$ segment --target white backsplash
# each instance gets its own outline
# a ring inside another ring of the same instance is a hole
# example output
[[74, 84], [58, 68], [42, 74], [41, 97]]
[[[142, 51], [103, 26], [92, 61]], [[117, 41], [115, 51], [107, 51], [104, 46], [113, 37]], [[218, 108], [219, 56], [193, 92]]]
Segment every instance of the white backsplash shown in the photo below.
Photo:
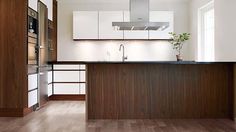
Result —
[[75, 45], [73, 49], [67, 49], [68, 47], [67, 46], [59, 48], [59, 53], [63, 53], [64, 54], [59, 54], [58, 59], [58, 60], [65, 61], [74, 61], [78, 60], [83, 61], [121, 61], [122, 56], [122, 52], [118, 50], [120, 44], [124, 44], [125, 48], [125, 55], [129, 57], [127, 61], [158, 61], [175, 60], [175, 53], [172, 48], [168, 41], [79, 41], [74, 44]]

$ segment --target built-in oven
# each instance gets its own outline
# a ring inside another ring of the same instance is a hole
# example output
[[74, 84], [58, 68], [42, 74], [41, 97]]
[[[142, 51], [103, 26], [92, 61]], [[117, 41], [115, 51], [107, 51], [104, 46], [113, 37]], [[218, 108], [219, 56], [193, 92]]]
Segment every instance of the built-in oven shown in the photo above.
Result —
[[31, 65], [38, 65], [38, 13], [32, 9], [30, 7], [28, 10], [28, 64]]

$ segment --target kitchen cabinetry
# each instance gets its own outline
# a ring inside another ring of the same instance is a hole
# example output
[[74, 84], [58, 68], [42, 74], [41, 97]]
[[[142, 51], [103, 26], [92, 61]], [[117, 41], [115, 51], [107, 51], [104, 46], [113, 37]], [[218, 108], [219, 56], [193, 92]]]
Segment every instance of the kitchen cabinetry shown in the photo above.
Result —
[[37, 104], [38, 102], [38, 74], [30, 74], [32, 75], [28, 75], [28, 108], [32, 107], [32, 106]]
[[100, 11], [99, 14], [99, 39], [123, 39], [123, 31], [118, 31], [114, 30], [114, 27], [112, 27], [112, 22], [122, 22], [123, 20], [123, 11]]
[[[40, 51], [38, 50], [39, 44], [39, 37], [40, 39], [38, 28], [39, 24], [37, 19], [38, 17], [34, 15], [31, 19], [27, 14], [29, 6], [32, 10], [36, 11], [40, 8], [38, 0], [1, 0], [1, 8], [0, 12], [1, 30], [0, 37], [1, 35], [0, 44], [1, 42], [0, 55], [0, 63], [3, 65], [0, 65], [0, 102], [0, 116], [7, 117], [20, 117], [24, 116], [32, 111], [35, 105], [39, 102], [38, 95], [40, 93], [38, 83], [39, 78], [38, 73], [39, 72], [38, 65], [38, 53], [36, 58], [34, 53]], [[32, 59], [33, 57], [34, 59], [33, 63], [27, 64], [28, 60]], [[34, 46], [27, 45], [33, 42]], [[52, 8], [48, 6], [50, 13]], [[40, 48], [49, 48], [45, 46]], [[46, 78], [43, 83], [47, 82]], [[47, 0], [50, 4], [51, 0]], [[37, 65], [35, 61], [37, 57]], [[44, 69], [40, 68], [41, 72]], [[46, 20], [48, 17], [46, 14]], [[6, 12], [10, 12], [10, 14]]]
[[169, 118], [173, 119], [186, 118], [230, 118], [234, 117], [233, 110], [233, 96], [234, 84], [232, 76], [234, 63], [210, 63], [186, 62], [182, 63], [174, 62], [164, 62], [150, 63], [146, 62], [136, 63], [125, 63], [115, 64], [106, 62], [102, 63], [95, 63], [86, 64], [88, 69], [87, 71], [88, 79], [86, 100], [87, 104], [87, 114], [88, 120], [101, 119], [158, 119]]
[[116, 40], [131, 39], [141, 39], [145, 40], [152, 39], [169, 39], [170, 37], [169, 32], [173, 32], [174, 30], [174, 15], [173, 11], [151, 11], [150, 14], [150, 21], [153, 22], [169, 22], [170, 26], [166, 29], [163, 31], [119, 31], [115, 30], [112, 26], [112, 22], [129, 22], [130, 20], [130, 12], [128, 11], [98, 11], [100, 12], [94, 11], [77, 11], [73, 13], [73, 39], [76, 40], [90, 40], [88, 39], [103, 40], [112, 39]]
[[28, 0], [28, 6], [33, 9], [33, 10], [37, 12], [37, 10], [38, 0]]
[[[124, 31], [124, 39], [148, 39], [148, 31]], [[124, 22], [130, 22], [130, 12], [128, 11], [124, 11]]]
[[[52, 82], [53, 86], [51, 91], [53, 91], [52, 94], [52, 96], [66, 96], [75, 95], [80, 96], [80, 95], [84, 96], [86, 92], [85, 93], [86, 87], [86, 66], [83, 64], [76, 64], [68, 65], [62, 64], [64, 65], [58, 65], [54, 64], [53, 67], [52, 77], [53, 76]], [[51, 94], [50, 92], [49, 94]]]
[[39, 0], [46, 5], [48, 9], [48, 19], [52, 21], [53, 21], [53, 0]]
[[169, 31], [170, 32], [174, 32], [174, 12], [172, 11], [151, 11], [150, 14], [150, 21], [153, 22], [169, 22], [169, 24], [170, 24], [168, 28], [163, 31], [160, 30], [156, 31], [149, 31], [149, 39], [170, 39]]
[[53, 0], [53, 23], [52, 38], [52, 44], [51, 59], [53, 61], [57, 61], [57, 0]]
[[98, 12], [96, 11], [75, 11], [77, 12], [73, 12], [73, 39], [77, 40], [78, 39], [98, 39]]

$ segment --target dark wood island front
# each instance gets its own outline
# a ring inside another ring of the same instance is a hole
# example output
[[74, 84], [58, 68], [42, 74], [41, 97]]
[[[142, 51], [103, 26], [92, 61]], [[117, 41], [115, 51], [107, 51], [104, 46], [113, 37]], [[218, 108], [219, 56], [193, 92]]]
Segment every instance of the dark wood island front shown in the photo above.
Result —
[[211, 63], [189, 62], [124, 62], [89, 62], [87, 65], [87, 119], [143, 119], [178, 118], [233, 118], [234, 83], [233, 78], [234, 74], [234, 63]]

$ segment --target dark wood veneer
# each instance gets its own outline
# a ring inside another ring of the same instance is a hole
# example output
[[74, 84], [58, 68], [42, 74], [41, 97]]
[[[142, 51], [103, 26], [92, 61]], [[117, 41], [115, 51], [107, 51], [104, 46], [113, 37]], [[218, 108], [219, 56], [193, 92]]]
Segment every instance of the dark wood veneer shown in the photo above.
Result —
[[139, 119], [174, 118], [233, 118], [233, 64], [227, 63], [217, 63], [215, 64], [185, 64], [180, 65], [160, 64], [87, 64], [88, 71], [87, 102], [88, 119]]
[[57, 0], [53, 0], [53, 26], [52, 41], [52, 45], [53, 49], [52, 54], [52, 61], [57, 61]]
[[49, 100], [55, 100], [62, 101], [60, 100], [66, 101], [64, 100], [73, 101], [84, 101], [85, 99], [85, 95], [66, 95], [63, 94], [59, 95], [53, 95], [49, 97]]
[[27, 47], [27, 0], [0, 0], [0, 116], [23, 116], [23, 108], [28, 106], [27, 105]]

